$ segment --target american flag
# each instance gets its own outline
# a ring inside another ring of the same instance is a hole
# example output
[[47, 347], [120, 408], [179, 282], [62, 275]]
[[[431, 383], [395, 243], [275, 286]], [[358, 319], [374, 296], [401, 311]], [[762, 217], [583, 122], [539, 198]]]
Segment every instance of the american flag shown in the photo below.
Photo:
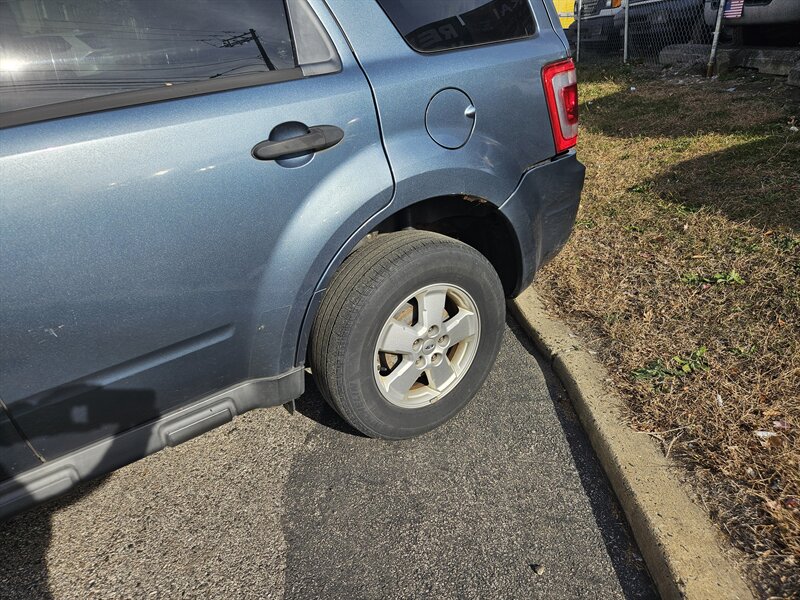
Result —
[[726, 0], [723, 15], [726, 18], [730, 19], [741, 18], [743, 13], [744, 4], [744, 0]]

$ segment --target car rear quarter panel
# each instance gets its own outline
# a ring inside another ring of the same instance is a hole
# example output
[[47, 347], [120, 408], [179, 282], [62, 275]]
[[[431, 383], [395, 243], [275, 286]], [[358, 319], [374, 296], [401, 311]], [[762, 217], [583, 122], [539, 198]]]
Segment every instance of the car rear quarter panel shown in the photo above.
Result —
[[[537, 34], [531, 38], [427, 54], [418, 53], [409, 47], [376, 2], [353, 2], [349, 0], [328, 0], [373, 88], [387, 152], [396, 182], [393, 206], [396, 210], [425, 198], [460, 193], [479, 197], [500, 206], [514, 190], [524, 171], [555, 154], [540, 71], [544, 65], [567, 55], [565, 44], [553, 28], [546, 8], [541, 0], [531, 2], [537, 24]], [[456, 150], [445, 150], [430, 139], [424, 125], [425, 109], [435, 93], [450, 86], [459, 89], [468, 95], [476, 109], [475, 129], [467, 144]]]
[[[298, 341], [296, 364], [303, 364], [309, 331], [326, 286], [341, 263], [363, 237], [383, 220], [406, 207], [429, 198], [462, 194], [486, 200], [499, 208], [517, 188], [524, 173], [536, 165], [549, 161], [555, 150], [541, 77], [541, 68], [546, 64], [568, 56], [568, 47], [563, 32], [552, 27], [558, 16], [540, 0], [532, 0], [531, 5], [537, 25], [537, 34], [532, 38], [429, 54], [417, 53], [409, 47], [376, 2], [354, 2], [350, 0], [326, 0], [373, 87], [383, 139], [395, 182], [395, 192], [392, 202], [360, 227], [330, 262], [309, 306]], [[476, 121], [473, 134], [465, 145], [453, 150], [444, 149], [432, 140], [425, 127], [425, 111], [431, 98], [442, 89], [454, 87], [466, 92], [476, 109]], [[518, 241], [518, 248], [530, 247], [533, 242], [526, 244]]]

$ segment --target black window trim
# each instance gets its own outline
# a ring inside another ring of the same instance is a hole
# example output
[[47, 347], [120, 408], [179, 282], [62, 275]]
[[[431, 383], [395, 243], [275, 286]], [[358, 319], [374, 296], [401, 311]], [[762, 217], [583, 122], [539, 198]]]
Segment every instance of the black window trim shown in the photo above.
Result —
[[419, 50], [410, 45], [403, 35], [397, 30], [398, 34], [407, 46], [416, 53], [425, 56], [429, 56], [455, 52], [484, 48], [488, 46], [492, 46], [523, 42], [536, 38], [540, 36], [538, 25], [536, 30], [533, 34], [520, 37], [506, 39], [502, 40], [483, 42], [476, 44], [446, 48], [435, 50]]
[[0, 114], [0, 129], [84, 114], [148, 104], [263, 85], [307, 78], [300, 67], [290, 68], [261, 73], [229, 76], [224, 78], [194, 82], [182, 83], [154, 88], [147, 88], [126, 92], [95, 96], [12, 111]]

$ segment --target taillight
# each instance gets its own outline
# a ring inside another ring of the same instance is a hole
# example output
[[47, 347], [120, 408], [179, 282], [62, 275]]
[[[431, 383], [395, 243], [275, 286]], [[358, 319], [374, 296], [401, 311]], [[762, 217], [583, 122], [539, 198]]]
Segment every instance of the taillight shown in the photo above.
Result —
[[553, 134], [557, 154], [576, 146], [578, 134], [579, 108], [576, 71], [572, 58], [547, 65], [543, 69], [543, 81]]

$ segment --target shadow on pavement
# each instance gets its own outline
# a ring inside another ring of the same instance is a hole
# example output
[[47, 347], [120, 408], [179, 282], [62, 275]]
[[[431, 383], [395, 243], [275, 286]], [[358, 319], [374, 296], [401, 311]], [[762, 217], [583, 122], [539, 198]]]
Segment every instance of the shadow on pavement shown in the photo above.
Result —
[[[537, 362], [544, 375], [557, 417], [565, 435], [582, 486], [589, 501], [594, 519], [602, 536], [606, 550], [626, 598], [630, 599], [646, 597], [656, 598], [657, 594], [649, 582], [644, 583], [646, 568], [634, 545], [633, 536], [628, 526], [623, 513], [598, 462], [597, 458], [563, 387], [550, 366], [535, 348], [532, 342], [518, 324], [508, 317], [508, 325], [519, 342]], [[639, 592], [643, 588], [650, 588], [652, 594], [644, 596]], [[630, 585], [635, 581], [639, 585]]]
[[345, 421], [339, 415], [325, 400], [319, 391], [313, 378], [310, 374], [306, 373], [305, 378], [305, 391], [303, 395], [295, 401], [295, 407], [298, 413], [328, 428], [358, 437], [367, 437], [351, 426]]
[[[52, 521], [55, 513], [76, 502], [102, 485], [108, 477], [108, 473], [133, 460], [137, 460], [148, 454], [147, 442], [148, 436], [142, 436], [133, 443], [120, 440], [117, 435], [139, 425], [139, 414], [157, 414], [155, 391], [148, 389], [118, 389], [82, 384], [62, 386], [35, 401], [15, 403], [14, 408], [22, 412], [47, 407], [47, 418], [39, 419], [37, 433], [40, 439], [53, 439], [71, 434], [91, 432], [101, 427], [110, 427], [114, 441], [107, 451], [91, 469], [90, 479], [77, 485], [66, 493], [27, 510], [5, 521], [0, 521], [0, 599], [4, 600], [52, 598], [47, 561], [47, 553], [52, 537]], [[34, 502], [23, 487], [13, 492]], [[0, 472], [0, 482], [6, 483], [12, 473]]]
[[53, 499], [0, 523], [0, 597], [7, 600], [24, 599], [48, 600], [54, 597], [50, 588], [47, 555], [51, 539], [52, 520], [55, 513], [78, 501], [83, 497], [103, 485], [108, 476], [82, 483], [59, 498]]
[[[607, 484], [576, 418], [571, 415], [558, 382], [545, 380], [528, 341], [517, 332], [506, 333], [499, 361], [476, 398], [459, 416], [426, 435], [400, 442], [373, 440], [342, 432], [342, 421], [327, 407], [311, 382], [297, 409], [324, 426], [311, 428], [299, 452], [293, 455], [284, 495], [288, 508], [281, 520], [286, 549], [284, 598], [484, 598], [549, 598], [576, 597], [655, 598], [655, 593]], [[519, 327], [509, 319], [511, 329]]]

